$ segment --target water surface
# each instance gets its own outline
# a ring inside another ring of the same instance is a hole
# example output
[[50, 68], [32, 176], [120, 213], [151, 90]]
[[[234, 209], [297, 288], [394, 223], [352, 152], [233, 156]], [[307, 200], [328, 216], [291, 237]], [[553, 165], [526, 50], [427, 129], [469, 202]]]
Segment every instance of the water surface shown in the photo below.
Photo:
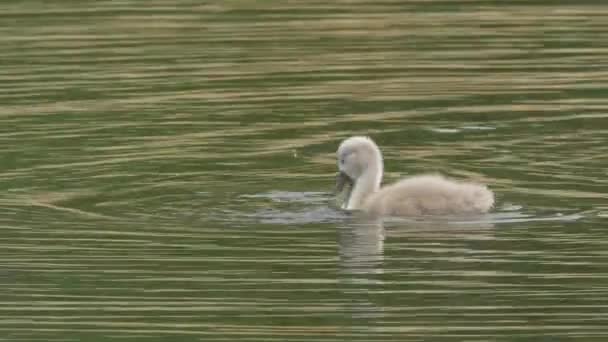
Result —
[[[608, 30], [605, 24], [608, 7], [594, 0], [563, 4], [548, 1], [505, 2], [497, 1], [342, 1], [326, 2], [164, 1], [135, 2], [125, 0], [54, 3], [27, 1], [0, 4], [0, 142], [4, 150], [0, 155], [0, 340], [13, 341], [433, 341], [516, 341], [567, 340], [604, 341], [608, 336], [608, 232], [606, 228], [608, 109]], [[477, 220], [391, 220], [366, 223], [338, 210], [332, 193], [335, 170], [334, 152], [342, 138], [357, 134], [372, 135], [385, 154], [386, 182], [425, 171], [486, 182], [497, 194], [497, 210]]]

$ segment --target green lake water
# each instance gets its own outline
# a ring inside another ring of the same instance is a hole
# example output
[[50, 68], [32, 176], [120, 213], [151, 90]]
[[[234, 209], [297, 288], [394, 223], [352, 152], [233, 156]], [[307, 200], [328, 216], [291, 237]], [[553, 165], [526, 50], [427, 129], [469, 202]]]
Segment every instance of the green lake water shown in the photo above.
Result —
[[[608, 4], [601, 1], [238, 1], [79, 1], [47, 2], [28, 0], [1, 2], [0, 8], [0, 341], [607, 341], [608, 329]], [[485, 182], [497, 195], [497, 206], [486, 218], [457, 222], [388, 219], [384, 222], [363, 222], [337, 209], [333, 191], [336, 170], [335, 152], [341, 140], [352, 135], [371, 135], [385, 154], [385, 182], [426, 171]]]

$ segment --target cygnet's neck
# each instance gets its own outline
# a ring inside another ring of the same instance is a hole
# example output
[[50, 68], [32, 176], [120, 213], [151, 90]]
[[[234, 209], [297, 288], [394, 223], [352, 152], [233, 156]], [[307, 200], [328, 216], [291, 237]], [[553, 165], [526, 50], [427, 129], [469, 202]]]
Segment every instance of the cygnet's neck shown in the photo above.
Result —
[[383, 165], [382, 156], [377, 148], [369, 156], [369, 158], [367, 166], [363, 172], [358, 178], [354, 180], [353, 188], [351, 190], [351, 194], [348, 200], [346, 207], [347, 210], [354, 210], [361, 209], [365, 202], [368, 196], [376, 192], [380, 189], [383, 173]]

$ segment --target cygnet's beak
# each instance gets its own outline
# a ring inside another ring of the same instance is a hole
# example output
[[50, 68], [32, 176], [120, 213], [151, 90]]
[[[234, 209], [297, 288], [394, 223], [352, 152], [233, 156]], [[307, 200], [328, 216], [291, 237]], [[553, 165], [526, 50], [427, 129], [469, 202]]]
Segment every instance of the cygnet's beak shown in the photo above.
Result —
[[353, 181], [347, 174], [342, 171], [340, 171], [337, 176], [336, 183], [336, 193], [341, 193], [344, 188], [344, 185], [348, 183], [351, 188], [353, 185]]

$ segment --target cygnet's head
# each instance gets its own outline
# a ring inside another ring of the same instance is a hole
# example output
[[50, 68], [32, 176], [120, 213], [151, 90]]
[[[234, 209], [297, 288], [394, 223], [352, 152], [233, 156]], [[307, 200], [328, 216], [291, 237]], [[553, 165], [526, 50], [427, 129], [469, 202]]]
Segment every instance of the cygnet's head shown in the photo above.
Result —
[[383, 170], [382, 157], [379, 148], [370, 138], [361, 136], [356, 136], [344, 140], [340, 145], [337, 152], [337, 161], [339, 172], [336, 189], [340, 193], [346, 183], [350, 184], [352, 188], [364, 175], [368, 176], [368, 181], [375, 189], [379, 186]]

